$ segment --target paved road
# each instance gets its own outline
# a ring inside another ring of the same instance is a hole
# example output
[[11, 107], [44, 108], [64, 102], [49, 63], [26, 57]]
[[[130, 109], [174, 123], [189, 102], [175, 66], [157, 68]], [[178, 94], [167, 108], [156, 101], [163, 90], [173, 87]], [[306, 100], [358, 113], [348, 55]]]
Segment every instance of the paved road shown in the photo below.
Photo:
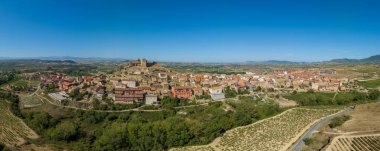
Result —
[[308, 138], [318, 129], [324, 124], [329, 121], [335, 117], [345, 114], [348, 112], [352, 111], [352, 109], [350, 107], [345, 110], [340, 112], [337, 114], [331, 115], [327, 117], [326, 117], [319, 121], [315, 124], [299, 138], [296, 143], [295, 143], [290, 150], [295, 151], [301, 151], [303, 147], [305, 144], [303, 140], [306, 138]]

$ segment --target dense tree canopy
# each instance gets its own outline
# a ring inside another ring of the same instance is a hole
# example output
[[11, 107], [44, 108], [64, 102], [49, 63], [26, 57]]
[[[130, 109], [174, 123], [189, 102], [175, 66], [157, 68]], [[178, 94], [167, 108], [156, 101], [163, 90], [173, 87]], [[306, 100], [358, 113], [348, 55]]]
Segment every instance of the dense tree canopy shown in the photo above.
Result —
[[[64, 147], [73, 150], [166, 150], [172, 147], [191, 145], [207, 144], [228, 130], [235, 127], [249, 124], [258, 120], [277, 114], [281, 111], [277, 104], [271, 103], [263, 103], [252, 98], [245, 98], [238, 102], [227, 102], [234, 110], [225, 111], [222, 102], [217, 102], [211, 103], [207, 106], [201, 106], [178, 109], [172, 109], [154, 112], [133, 112], [111, 113], [92, 111], [84, 111], [78, 110], [69, 114], [64, 117], [55, 117], [43, 112], [28, 112], [23, 114], [28, 125], [37, 131], [44, 138], [40, 139], [47, 143], [66, 144]], [[176, 99], [167, 98], [166, 103], [173, 105], [172, 103], [184, 103]]]
[[0, 73], [0, 85], [7, 83], [13, 80], [16, 76], [17, 75], [13, 72], [4, 72]]

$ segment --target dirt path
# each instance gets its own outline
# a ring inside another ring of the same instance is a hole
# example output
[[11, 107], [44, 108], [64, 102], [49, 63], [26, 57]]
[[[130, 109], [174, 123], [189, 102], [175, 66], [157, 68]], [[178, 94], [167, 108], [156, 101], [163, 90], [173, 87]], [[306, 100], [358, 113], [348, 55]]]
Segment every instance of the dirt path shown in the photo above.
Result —
[[[369, 131], [360, 131], [346, 132], [321, 132], [325, 134], [342, 135], [351, 135], [363, 133], [369, 133], [380, 132], [379, 130], [373, 130]], [[320, 131], [315, 131], [318, 132]]]
[[332, 101], [334, 101], [338, 93], [337, 91], [334, 95], [334, 98], [333, 96]]

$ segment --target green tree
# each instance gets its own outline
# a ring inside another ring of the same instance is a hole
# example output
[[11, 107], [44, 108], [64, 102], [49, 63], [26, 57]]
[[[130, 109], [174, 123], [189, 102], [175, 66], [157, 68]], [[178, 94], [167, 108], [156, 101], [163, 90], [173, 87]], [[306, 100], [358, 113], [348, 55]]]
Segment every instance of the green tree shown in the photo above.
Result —
[[123, 148], [127, 148], [129, 146], [128, 141], [127, 132], [127, 128], [126, 124], [113, 123], [110, 127], [106, 129], [100, 137], [95, 141], [94, 146], [95, 150], [108, 151], [110, 151], [119, 150]]
[[67, 142], [74, 141], [77, 137], [79, 133], [79, 128], [77, 124], [71, 121], [63, 121], [63, 122], [59, 124], [54, 128], [48, 130], [46, 135], [51, 139], [57, 141], [65, 141]]
[[234, 90], [232, 90], [228, 85], [225, 89], [225, 97], [228, 98], [235, 98], [237, 96], [237, 92]]
[[30, 126], [39, 133], [42, 134], [43, 134], [44, 131], [53, 125], [53, 123], [51, 121], [52, 118], [48, 113], [44, 112], [34, 112], [26, 118]]
[[368, 95], [368, 98], [371, 100], [377, 100], [380, 96], [380, 91], [378, 90], [371, 90]]

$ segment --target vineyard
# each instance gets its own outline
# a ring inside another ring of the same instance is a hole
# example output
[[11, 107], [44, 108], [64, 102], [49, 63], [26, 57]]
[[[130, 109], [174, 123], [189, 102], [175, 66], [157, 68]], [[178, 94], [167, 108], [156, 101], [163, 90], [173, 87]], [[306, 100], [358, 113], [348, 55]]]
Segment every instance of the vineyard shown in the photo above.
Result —
[[288, 149], [291, 145], [306, 129], [319, 119], [326, 116], [336, 113], [340, 110], [336, 109], [317, 109], [295, 108], [296, 109], [291, 109], [271, 118], [257, 122], [247, 126], [237, 128], [229, 131], [225, 133], [222, 137], [218, 138], [212, 143], [206, 146], [199, 146], [179, 148], [176, 150], [224, 150], [228, 151], [243, 150], [284, 150]]
[[380, 149], [380, 134], [377, 134], [373, 135], [369, 135], [349, 136], [341, 136], [334, 138], [330, 145], [328, 147], [326, 151], [348, 151], [352, 150], [363, 151], [379, 151]]
[[17, 117], [12, 114], [8, 107], [8, 103], [4, 101], [0, 101], [0, 126], [1, 130], [0, 137], [0, 141], [8, 146], [14, 146], [19, 145], [24, 143], [26, 138], [34, 139], [38, 137], [38, 135], [32, 130], [21, 120]]

